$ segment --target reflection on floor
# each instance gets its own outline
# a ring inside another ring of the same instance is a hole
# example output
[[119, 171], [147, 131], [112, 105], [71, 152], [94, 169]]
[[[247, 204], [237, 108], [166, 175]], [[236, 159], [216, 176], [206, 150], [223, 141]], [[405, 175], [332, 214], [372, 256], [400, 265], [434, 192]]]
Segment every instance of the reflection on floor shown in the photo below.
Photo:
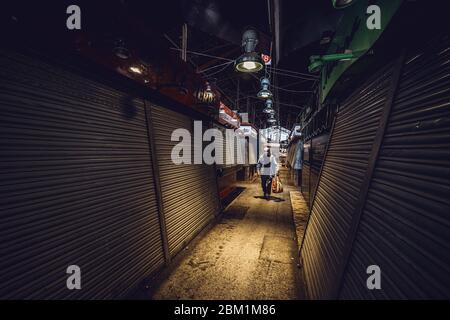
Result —
[[221, 221], [193, 244], [183, 255], [177, 265], [173, 267], [168, 276], [151, 295], [151, 299], [303, 299], [303, 289], [301, 283], [296, 240], [289, 195], [290, 187], [285, 185], [284, 192], [279, 194], [273, 194], [270, 200], [260, 199], [261, 192], [258, 178], [253, 184], [243, 184], [245, 191], [228, 206]]

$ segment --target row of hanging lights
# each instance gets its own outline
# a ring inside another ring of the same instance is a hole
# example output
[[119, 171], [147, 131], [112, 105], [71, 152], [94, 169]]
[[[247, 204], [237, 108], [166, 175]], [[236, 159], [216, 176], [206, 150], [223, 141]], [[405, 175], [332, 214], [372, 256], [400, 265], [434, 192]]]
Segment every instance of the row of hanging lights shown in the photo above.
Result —
[[[255, 51], [256, 45], [259, 43], [257, 34], [255, 30], [249, 29], [244, 32], [242, 38], [242, 45], [244, 53], [236, 59], [234, 65], [236, 71], [244, 73], [255, 73], [261, 71], [264, 67], [264, 62], [259, 54]], [[269, 124], [273, 124], [277, 122], [275, 115], [275, 111], [273, 108], [273, 103], [272, 99], [273, 95], [269, 88], [270, 86], [270, 81], [267, 75], [260, 80], [261, 90], [257, 93], [257, 97], [265, 101], [265, 107], [262, 112], [267, 115], [267, 121]]]
[[272, 124], [276, 123], [275, 112], [273, 108], [273, 101], [272, 99], [273, 95], [269, 88], [270, 84], [270, 80], [266, 77], [265, 77], [261, 79], [261, 90], [258, 92], [257, 97], [261, 99], [265, 100], [265, 107], [262, 112], [267, 115], [267, 123]]

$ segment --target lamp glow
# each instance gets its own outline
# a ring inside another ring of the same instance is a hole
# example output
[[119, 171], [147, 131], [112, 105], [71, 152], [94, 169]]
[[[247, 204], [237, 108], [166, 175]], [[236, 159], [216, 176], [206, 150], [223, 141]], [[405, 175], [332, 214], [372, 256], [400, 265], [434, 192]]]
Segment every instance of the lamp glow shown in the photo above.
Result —
[[274, 114], [275, 112], [275, 110], [269, 107], [265, 107], [267, 108], [263, 109], [263, 113], [268, 114]]
[[258, 98], [267, 99], [272, 97], [272, 93], [269, 89], [270, 82], [269, 79], [265, 78], [261, 79], [261, 85], [262, 89], [258, 92], [257, 96]]
[[264, 110], [263, 108], [263, 113], [271, 115], [269, 116], [272, 117], [273, 117], [274, 113], [275, 115], [275, 111], [272, 107], [273, 102], [271, 101], [273, 100], [269, 99], [267, 100], [266, 101], [266, 106]]
[[243, 61], [242, 67], [248, 70], [252, 70], [256, 68], [257, 68], [256, 63], [252, 61], [245, 61], [244, 63]]
[[269, 123], [275, 123], [276, 121], [276, 119], [272, 117], [270, 118], [268, 118], [267, 121]]
[[239, 72], [248, 73], [257, 72], [264, 68], [264, 63], [260, 55], [255, 52], [256, 45], [258, 44], [258, 39], [257, 34], [255, 30], [250, 29], [245, 31], [242, 38], [242, 46], [244, 50], [244, 54], [241, 55], [235, 62], [235, 69]]
[[142, 69], [136, 66], [132, 66], [128, 69], [132, 72], [136, 74], [141, 74], [143, 73]]

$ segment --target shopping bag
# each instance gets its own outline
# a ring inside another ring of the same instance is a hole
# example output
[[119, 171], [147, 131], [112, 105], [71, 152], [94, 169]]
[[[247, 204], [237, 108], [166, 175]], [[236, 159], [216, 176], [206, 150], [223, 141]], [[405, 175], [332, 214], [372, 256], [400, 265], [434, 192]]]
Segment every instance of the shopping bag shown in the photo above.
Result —
[[272, 183], [272, 192], [276, 193], [280, 193], [283, 192], [283, 186], [280, 179], [279, 180], [279, 176], [277, 176], [273, 178]]

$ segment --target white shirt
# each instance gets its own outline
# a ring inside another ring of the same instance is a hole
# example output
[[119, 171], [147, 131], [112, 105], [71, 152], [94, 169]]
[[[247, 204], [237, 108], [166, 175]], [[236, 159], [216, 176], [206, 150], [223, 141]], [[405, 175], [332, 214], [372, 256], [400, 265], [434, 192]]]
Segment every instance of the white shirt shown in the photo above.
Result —
[[[272, 154], [269, 159], [269, 157], [266, 152], [259, 158], [258, 163], [259, 170], [260, 175], [270, 175], [275, 176], [278, 170], [278, 165], [276, 160], [274, 156]], [[270, 167], [264, 167], [264, 164], [269, 164], [270, 162]]]

